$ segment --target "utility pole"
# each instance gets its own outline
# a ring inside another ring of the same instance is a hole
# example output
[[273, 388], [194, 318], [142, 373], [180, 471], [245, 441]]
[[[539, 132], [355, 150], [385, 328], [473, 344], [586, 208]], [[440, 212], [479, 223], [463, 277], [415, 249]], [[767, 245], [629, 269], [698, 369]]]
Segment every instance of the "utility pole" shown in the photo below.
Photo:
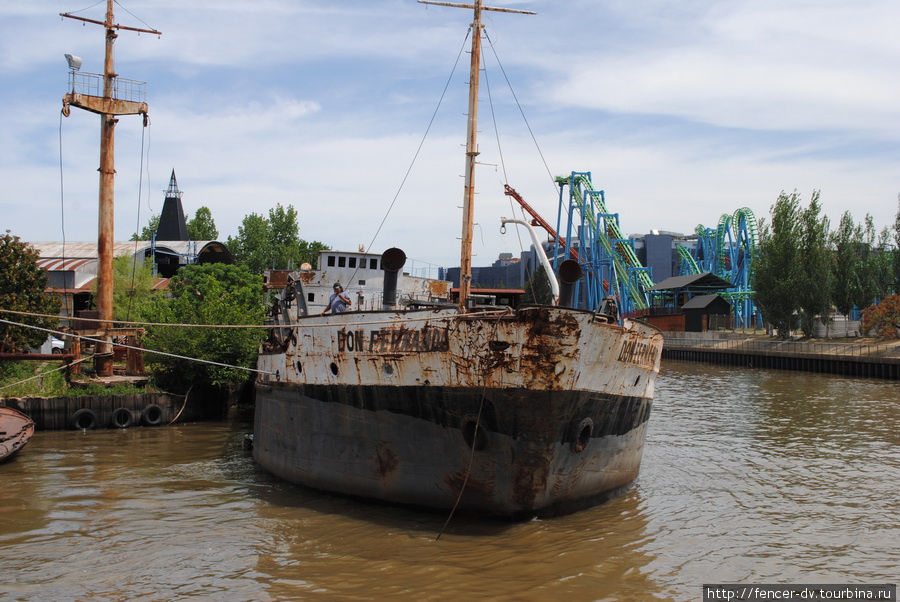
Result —
[[472, 245], [474, 218], [475, 172], [476, 158], [478, 154], [477, 145], [477, 126], [478, 94], [480, 77], [481, 33], [483, 28], [481, 18], [482, 11], [491, 11], [522, 14], [537, 14], [533, 12], [483, 6], [482, 0], [475, 0], [474, 4], [463, 4], [430, 0], [417, 0], [424, 4], [471, 9], [475, 12], [471, 28], [472, 32], [467, 129], [466, 158], [464, 181], [463, 213], [460, 273], [459, 308], [464, 313], [471, 288], [472, 258]]
[[[118, 115], [142, 114], [146, 127], [149, 109], [142, 97], [144, 83], [124, 80], [128, 84], [120, 91], [114, 67], [114, 43], [119, 29], [161, 35], [160, 31], [125, 26], [114, 23], [113, 0], [107, 0], [106, 21], [99, 21], [64, 13], [59, 14], [63, 17], [104, 26], [106, 31], [104, 70], [101, 97], [98, 85], [96, 89], [90, 85], [93, 79], [99, 80], [99, 74], [76, 74], [76, 68], [72, 68], [70, 92], [63, 96], [63, 114], [68, 117], [70, 113], [69, 107], [74, 106], [99, 114], [101, 118], [98, 247], [99, 262], [97, 307], [99, 311], [101, 335], [105, 343], [99, 345], [96, 353], [95, 368], [98, 376], [112, 376], [112, 341], [108, 331], [113, 327], [113, 257], [114, 235], [114, 133]], [[81, 93], [76, 83], [84, 83], [88, 93]]]

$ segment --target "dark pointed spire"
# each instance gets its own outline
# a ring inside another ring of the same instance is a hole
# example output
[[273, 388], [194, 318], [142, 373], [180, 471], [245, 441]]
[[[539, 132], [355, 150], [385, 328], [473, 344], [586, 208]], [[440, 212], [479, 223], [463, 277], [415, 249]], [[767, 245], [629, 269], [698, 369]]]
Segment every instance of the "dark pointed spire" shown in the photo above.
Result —
[[178, 188], [176, 177], [173, 168], [170, 178], [170, 180], [160, 218], [159, 226], [157, 232], [157, 240], [164, 241], [189, 240], [181, 199], [182, 193]]

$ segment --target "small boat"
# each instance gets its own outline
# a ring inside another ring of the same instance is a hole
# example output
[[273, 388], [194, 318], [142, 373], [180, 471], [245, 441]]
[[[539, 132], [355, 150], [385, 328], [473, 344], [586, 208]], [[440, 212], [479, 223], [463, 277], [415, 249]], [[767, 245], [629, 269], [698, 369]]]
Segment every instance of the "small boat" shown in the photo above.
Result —
[[35, 430], [35, 424], [27, 415], [8, 407], [0, 406], [0, 462], [4, 462], [17, 454], [29, 441]]

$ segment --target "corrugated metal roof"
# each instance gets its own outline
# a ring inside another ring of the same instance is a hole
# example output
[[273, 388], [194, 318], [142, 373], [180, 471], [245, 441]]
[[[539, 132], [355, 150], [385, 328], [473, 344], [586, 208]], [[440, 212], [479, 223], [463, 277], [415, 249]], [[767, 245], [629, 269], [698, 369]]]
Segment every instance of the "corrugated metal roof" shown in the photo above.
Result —
[[54, 257], [42, 257], [37, 260], [37, 266], [47, 271], [72, 271], [79, 270], [88, 264], [99, 261], [94, 258], [89, 258], [65, 259]]
[[[64, 246], [62, 242], [29, 242], [39, 253], [41, 258], [64, 258], [68, 259], [89, 258], [98, 259], [97, 242], [67, 242]], [[156, 245], [158, 249], [164, 249], [178, 254], [199, 253], [211, 244], [214, 249], [220, 246], [224, 248], [224, 244], [219, 241], [158, 241]], [[150, 246], [150, 241], [121, 241], [114, 243], [113, 252], [115, 256], [127, 255], [145, 252]]]

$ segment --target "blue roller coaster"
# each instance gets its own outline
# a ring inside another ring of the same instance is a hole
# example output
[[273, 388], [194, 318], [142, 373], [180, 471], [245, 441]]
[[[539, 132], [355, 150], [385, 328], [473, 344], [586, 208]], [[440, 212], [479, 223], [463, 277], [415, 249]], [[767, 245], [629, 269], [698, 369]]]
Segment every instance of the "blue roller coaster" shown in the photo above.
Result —
[[[654, 285], [650, 268], [643, 266], [637, 256], [633, 239], [624, 237], [619, 222], [619, 214], [610, 212], [606, 203], [605, 192], [593, 186], [590, 172], [571, 172], [570, 176], [555, 178], [559, 189], [558, 213], [555, 230], [510, 187], [506, 186], [506, 194], [514, 197], [534, 219], [535, 225], [540, 225], [551, 235], [554, 271], [567, 256], [577, 260], [585, 276], [576, 286], [575, 296], [579, 307], [595, 310], [604, 298], [615, 297], [622, 314], [648, 309], [650, 305], [649, 291]], [[753, 262], [758, 245], [757, 221], [750, 208], [740, 208], [731, 215], [721, 215], [717, 228], [696, 227], [697, 243], [693, 249], [677, 243], [676, 250], [680, 259], [680, 276], [710, 272], [730, 282], [733, 286], [722, 295], [732, 303], [736, 327], [743, 328], [761, 324], [761, 319], [752, 299], [751, 283]]]
[[686, 275], [710, 272], [732, 283], [733, 287], [722, 295], [732, 303], [735, 327], [742, 328], [762, 326], [762, 319], [753, 301], [751, 284], [753, 273], [753, 264], [758, 248], [758, 236], [757, 221], [753, 212], [748, 207], [738, 208], [732, 215], [722, 214], [716, 228], [707, 228], [702, 225], [696, 226], [697, 244], [692, 250], [678, 243], [677, 248], [680, 259], [680, 275]]

